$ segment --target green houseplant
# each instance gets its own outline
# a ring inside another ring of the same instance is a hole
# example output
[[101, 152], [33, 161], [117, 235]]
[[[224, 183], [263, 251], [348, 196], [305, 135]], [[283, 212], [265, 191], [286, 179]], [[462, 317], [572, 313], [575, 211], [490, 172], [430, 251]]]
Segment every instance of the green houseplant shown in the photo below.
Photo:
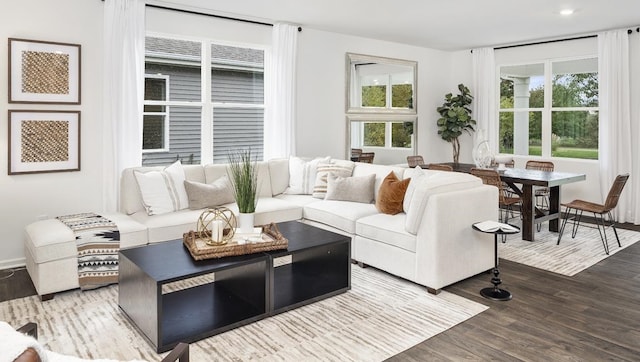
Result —
[[458, 163], [459, 159], [460, 149], [459, 137], [464, 132], [470, 134], [475, 131], [474, 126], [476, 122], [471, 116], [472, 111], [469, 107], [473, 100], [470, 90], [463, 84], [458, 85], [459, 94], [454, 96], [451, 92], [445, 95], [445, 101], [442, 106], [438, 107], [437, 110], [441, 117], [437, 120], [438, 132], [442, 139], [452, 143], [453, 151], [453, 159], [454, 163]]
[[229, 152], [228, 157], [229, 164], [228, 169], [228, 175], [233, 188], [234, 196], [240, 213], [238, 222], [241, 232], [251, 232], [253, 229], [253, 215], [255, 211], [257, 203], [257, 195], [258, 183], [257, 176], [258, 172], [257, 167], [257, 158], [252, 159], [251, 149], [246, 149]]

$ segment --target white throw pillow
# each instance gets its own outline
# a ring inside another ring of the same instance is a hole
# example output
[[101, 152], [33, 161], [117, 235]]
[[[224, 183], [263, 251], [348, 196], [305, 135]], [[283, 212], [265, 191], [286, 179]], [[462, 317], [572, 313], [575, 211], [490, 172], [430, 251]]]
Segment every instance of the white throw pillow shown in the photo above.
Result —
[[316, 158], [312, 160], [307, 160], [297, 157], [290, 157], [289, 162], [289, 187], [285, 190], [284, 194], [305, 194], [309, 195], [312, 194], [315, 183], [317, 170], [317, 165], [321, 162], [330, 162], [330, 157], [328, 156], [323, 158]]
[[411, 201], [414, 193], [418, 184], [422, 183], [422, 180], [426, 178], [426, 174], [424, 170], [419, 166], [417, 166], [408, 174], [411, 179], [407, 188], [403, 202], [403, 209], [406, 214], [409, 210]]
[[142, 199], [148, 215], [158, 215], [188, 208], [189, 202], [184, 183], [185, 179], [185, 175], [180, 161], [177, 161], [161, 171], [152, 171], [146, 172], [134, 171], [134, 175], [138, 184]]

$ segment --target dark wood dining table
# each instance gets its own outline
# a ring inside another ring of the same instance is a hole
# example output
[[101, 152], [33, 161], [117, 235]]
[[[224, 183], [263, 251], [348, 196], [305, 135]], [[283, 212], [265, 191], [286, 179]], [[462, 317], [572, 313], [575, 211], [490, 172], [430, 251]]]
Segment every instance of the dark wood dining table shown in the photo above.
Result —
[[[503, 170], [499, 170], [501, 179], [521, 198], [522, 229], [522, 240], [535, 241], [535, 225], [549, 220], [549, 230], [557, 232], [559, 228], [559, 220], [561, 216], [560, 203], [560, 186], [566, 184], [585, 180], [587, 175], [578, 173], [556, 172], [523, 169], [519, 168], [507, 168]], [[534, 186], [545, 187], [549, 187], [549, 210], [542, 210], [535, 205]], [[442, 163], [452, 166], [453, 171], [469, 173], [472, 168], [477, 167], [473, 164], [461, 163], [454, 163]]]

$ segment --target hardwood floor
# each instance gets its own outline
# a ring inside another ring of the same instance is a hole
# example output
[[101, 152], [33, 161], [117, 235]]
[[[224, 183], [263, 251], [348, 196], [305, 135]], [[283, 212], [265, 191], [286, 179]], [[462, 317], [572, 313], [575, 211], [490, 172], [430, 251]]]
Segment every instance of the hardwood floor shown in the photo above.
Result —
[[[445, 290], [489, 306], [488, 310], [392, 358], [387, 361], [457, 361], [461, 360], [524, 361], [597, 361], [603, 360], [640, 361], [640, 242], [631, 246], [572, 277], [564, 276], [500, 259], [500, 269], [504, 288], [512, 292], [513, 300], [506, 302], [491, 301], [479, 296], [479, 290], [490, 285], [488, 274], [479, 275], [445, 288]], [[622, 227], [640, 231], [640, 226], [618, 225]]]
[[[640, 246], [639, 242], [572, 277], [567, 277], [505, 260], [499, 261], [503, 286], [514, 294], [513, 300], [506, 302], [491, 301], [479, 296], [479, 290], [490, 285], [490, 274], [481, 274], [450, 286], [445, 290], [489, 306], [488, 310], [392, 358], [387, 361], [434, 361], [485, 360], [502, 361], [593, 361], [597, 360], [640, 361]], [[0, 270], [0, 301], [36, 294], [25, 268], [20, 268], [10, 277], [2, 279], [8, 274]], [[640, 226], [626, 224], [618, 227], [640, 230]]]

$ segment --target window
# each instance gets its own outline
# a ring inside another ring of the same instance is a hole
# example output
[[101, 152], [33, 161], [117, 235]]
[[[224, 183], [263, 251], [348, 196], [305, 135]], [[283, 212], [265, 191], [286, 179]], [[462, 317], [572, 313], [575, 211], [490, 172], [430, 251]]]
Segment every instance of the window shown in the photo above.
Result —
[[[263, 147], [264, 95], [264, 50], [216, 44], [206, 41], [198, 41], [146, 36], [145, 85], [145, 101], [143, 135], [143, 165], [165, 165], [180, 159], [184, 164], [207, 162], [227, 162], [229, 149], [250, 147], [261, 160]], [[210, 47], [210, 59], [204, 59], [203, 47]]]
[[356, 138], [362, 139], [361, 144], [354, 144], [358, 147], [376, 147], [399, 148], [411, 149], [413, 136], [413, 122], [404, 122], [383, 121], [379, 122], [352, 122], [352, 134], [358, 134], [362, 136]]
[[569, 60], [553, 60], [532, 64], [500, 66], [499, 129], [498, 141], [500, 153], [520, 155], [536, 155], [548, 157], [562, 157], [588, 159], [598, 159], [598, 91], [597, 58], [585, 58]]

